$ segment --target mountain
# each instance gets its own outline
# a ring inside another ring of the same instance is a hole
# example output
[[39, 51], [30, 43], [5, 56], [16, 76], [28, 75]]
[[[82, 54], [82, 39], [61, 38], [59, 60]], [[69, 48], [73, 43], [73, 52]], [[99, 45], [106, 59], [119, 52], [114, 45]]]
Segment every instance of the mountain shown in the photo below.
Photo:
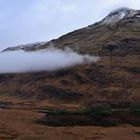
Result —
[[140, 10], [136, 10], [125, 8], [120, 8], [112, 12], [102, 20], [94, 24], [67, 34], [57, 39], [52, 40], [48, 42], [41, 42], [13, 47], [10, 47], [0, 52], [5, 54], [10, 51], [21, 50], [26, 51], [39, 51], [50, 47], [54, 47], [63, 49], [68, 47], [80, 54], [88, 54], [101, 57], [96, 63], [78, 65], [68, 68], [55, 71], [43, 71], [31, 73], [0, 74], [0, 139], [19, 139], [21, 140], [26, 139], [47, 140], [45, 139], [54, 140], [66, 139], [69, 140], [75, 139], [86, 140], [91, 140], [95, 139], [100, 140], [123, 140], [134, 140], [139, 140], [140, 136]]
[[86, 105], [92, 102], [97, 102], [126, 103], [139, 103], [140, 99], [140, 32], [140, 10], [136, 10], [125, 8], [121, 8], [111, 12], [107, 17], [102, 20], [94, 24], [67, 34], [57, 39], [52, 40], [48, 42], [44, 42], [35, 44], [24, 45], [15, 47], [11, 47], [2, 51], [12, 51], [16, 50], [33, 51], [37, 51], [41, 49], [45, 49], [52, 46], [58, 48], [64, 49], [64, 48], [68, 47], [77, 52], [81, 54], [88, 54], [93, 55], [100, 56], [101, 59], [95, 64], [90, 64], [80, 65], [67, 69], [63, 69], [58, 71], [48, 72], [27, 73], [21, 74], [0, 74], [0, 94], [3, 95], [15, 97], [22, 99], [38, 100], [38, 105], [40, 101], [46, 101], [51, 103], [68, 104], [79, 104]]
[[92, 25], [86, 27], [67, 34], [57, 39], [52, 40], [48, 42], [32, 43], [34, 44], [23, 45], [15, 47], [10, 47], [2, 51], [19, 50], [21, 49], [27, 51], [32, 51], [40, 49], [44, 49], [48, 47], [53, 46], [59, 48], [70, 47], [75, 50], [82, 53], [89, 53], [94, 54], [99, 52], [98, 48], [103, 46], [106, 44], [117, 41], [118, 40], [125, 37], [126, 38], [136, 37], [137, 38], [139, 34], [140, 26], [139, 21], [140, 23], [140, 10], [135, 10], [127, 8], [121, 8], [114, 11], [113, 11], [106, 17], [102, 20]]

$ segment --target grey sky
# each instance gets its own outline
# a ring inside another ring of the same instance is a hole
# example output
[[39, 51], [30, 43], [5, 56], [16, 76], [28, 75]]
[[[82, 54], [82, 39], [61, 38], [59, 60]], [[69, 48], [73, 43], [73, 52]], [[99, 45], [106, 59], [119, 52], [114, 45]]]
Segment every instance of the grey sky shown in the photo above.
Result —
[[46, 41], [55, 38], [57, 38], [62, 35], [69, 32], [82, 27], [86, 26], [104, 18], [110, 11], [116, 8], [123, 7], [128, 7], [136, 9], [140, 9], [140, 0], [68, 0], [14, 0], [0, 0], [0, 49], [6, 48], [6, 47], [35, 42], [40, 41]]

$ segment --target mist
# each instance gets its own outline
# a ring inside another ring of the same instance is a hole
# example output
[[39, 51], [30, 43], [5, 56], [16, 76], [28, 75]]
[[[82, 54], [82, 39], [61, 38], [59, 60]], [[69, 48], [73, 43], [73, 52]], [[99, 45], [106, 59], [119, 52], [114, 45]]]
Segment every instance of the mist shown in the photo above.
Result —
[[73, 66], [81, 64], [96, 62], [99, 60], [99, 57], [95, 56], [91, 56], [86, 54], [85, 55], [81, 55], [75, 52], [68, 48], [65, 49], [65, 50], [53, 48], [48, 48], [48, 49], [41, 51], [32, 52], [18, 51], [1, 52], [0, 55], [0, 73], [20, 73], [29, 72], [46, 71], [50, 71], [59, 70], [59, 69]]

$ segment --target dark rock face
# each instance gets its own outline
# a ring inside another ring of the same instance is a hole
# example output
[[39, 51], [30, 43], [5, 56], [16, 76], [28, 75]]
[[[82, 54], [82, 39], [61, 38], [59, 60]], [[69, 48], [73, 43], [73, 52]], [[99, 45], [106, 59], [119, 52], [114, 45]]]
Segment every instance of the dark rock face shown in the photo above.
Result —
[[80, 99], [80, 98], [84, 95], [75, 91], [66, 90], [66, 91], [60, 88], [58, 88], [54, 86], [50, 85], [46, 85], [45, 87], [43, 86], [44, 87], [40, 87], [41, 93], [36, 96], [37, 99], [45, 100], [46, 99], [51, 99], [51, 98], [55, 100], [62, 100], [68, 102], [73, 102], [74, 100], [79, 101]]
[[129, 55], [140, 55], [140, 49], [139, 45], [140, 43], [140, 39], [134, 38], [125, 38], [123, 39], [122, 39], [112, 43], [113, 44], [107, 44], [101, 48], [103, 49], [98, 53], [102, 56], [112, 55], [115, 56], [124, 56], [122, 57]]

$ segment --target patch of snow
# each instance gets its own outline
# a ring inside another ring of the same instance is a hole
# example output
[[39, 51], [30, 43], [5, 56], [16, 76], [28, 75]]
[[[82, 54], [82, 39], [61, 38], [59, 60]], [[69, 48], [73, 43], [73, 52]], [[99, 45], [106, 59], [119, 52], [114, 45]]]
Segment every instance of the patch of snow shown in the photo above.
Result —
[[140, 15], [135, 16], [139, 18], [140, 18]]
[[115, 23], [125, 18], [130, 18], [138, 14], [140, 11], [126, 8], [120, 8], [120, 9], [113, 11], [104, 19], [103, 18], [102, 24], [110, 24]]
[[48, 42], [35, 42], [37, 43], [32, 43], [24, 45], [17, 46], [17, 48], [21, 49], [33, 47], [37, 48], [38, 47], [46, 44]]
[[34, 43], [33, 43], [22, 45], [11, 47], [8, 48], [1, 51], [1, 52], [5, 51], [9, 51], [20, 50], [27, 50], [36, 49], [40, 47], [41, 46], [45, 45], [45, 44], [49, 42], [36, 42]]
[[105, 24], [108, 24], [113, 23], [119, 21], [125, 17], [126, 13], [124, 12], [120, 12], [122, 13], [119, 13], [115, 15], [109, 16], [103, 20], [104, 25]]

